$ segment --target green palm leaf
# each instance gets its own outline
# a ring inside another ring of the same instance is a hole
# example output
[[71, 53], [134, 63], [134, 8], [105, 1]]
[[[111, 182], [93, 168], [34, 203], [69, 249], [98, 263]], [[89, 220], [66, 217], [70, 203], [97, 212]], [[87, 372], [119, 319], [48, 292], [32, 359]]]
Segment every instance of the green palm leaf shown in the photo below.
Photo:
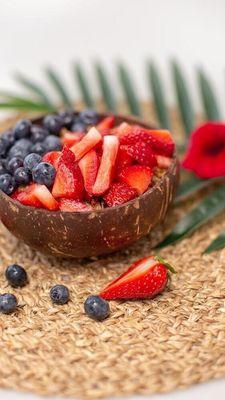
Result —
[[81, 94], [83, 101], [87, 107], [92, 108], [94, 108], [95, 104], [90, 90], [90, 86], [86, 78], [86, 76], [83, 69], [79, 63], [74, 63], [73, 67], [75, 78], [78, 84]]
[[182, 122], [187, 136], [189, 136], [190, 133], [193, 129], [195, 125], [195, 119], [194, 112], [190, 95], [186, 81], [180, 67], [176, 61], [172, 61], [171, 65], [172, 69], [172, 73], [175, 89], [177, 100], [179, 110]]
[[95, 65], [95, 69], [100, 88], [101, 89], [102, 97], [106, 106], [109, 111], [116, 112], [117, 108], [116, 104], [116, 100], [107, 76], [106, 73], [105, 69], [103, 67], [100, 63], [96, 63]]
[[45, 70], [47, 76], [49, 80], [56, 92], [59, 96], [62, 102], [65, 107], [71, 107], [73, 106], [73, 102], [71, 100], [69, 95], [68, 94], [63, 82], [61, 80], [57, 73], [52, 68], [48, 67]]
[[225, 230], [221, 232], [211, 243], [203, 252], [207, 254], [217, 250], [221, 249], [225, 247]]
[[181, 183], [178, 189], [176, 198], [175, 200], [175, 204], [176, 204], [184, 200], [198, 192], [200, 190], [204, 188], [213, 183], [214, 180], [210, 179], [201, 179], [194, 176], [191, 176], [190, 178]]
[[46, 103], [47, 105], [51, 106], [53, 105], [52, 102], [49, 97], [46, 93], [44, 89], [38, 84], [31, 80], [27, 78], [22, 74], [20, 73], [16, 73], [14, 77], [15, 77], [16, 81], [22, 85], [24, 87], [30, 91], [39, 98], [42, 103]]
[[171, 126], [165, 97], [165, 92], [162, 85], [162, 81], [158, 71], [156, 67], [153, 62], [148, 62], [147, 67], [147, 73], [149, 88], [151, 93], [152, 93], [154, 105], [155, 112], [159, 121], [160, 126], [164, 128], [170, 129]]
[[141, 115], [140, 104], [136, 95], [136, 91], [133, 85], [133, 81], [126, 67], [121, 63], [117, 65], [118, 74], [126, 99], [128, 105], [131, 113], [135, 115], [139, 116]]
[[201, 68], [197, 72], [198, 83], [202, 100], [205, 115], [208, 120], [213, 120], [217, 121], [221, 119], [221, 116], [218, 104], [212, 87], [205, 73]]
[[45, 112], [54, 111], [45, 104], [28, 102], [20, 102], [11, 100], [8, 101], [0, 102], [0, 109], [9, 109], [29, 111]]
[[199, 204], [179, 221], [171, 233], [160, 243], [155, 247], [161, 248], [179, 241], [213, 218], [225, 209], [225, 184], [208, 196]]

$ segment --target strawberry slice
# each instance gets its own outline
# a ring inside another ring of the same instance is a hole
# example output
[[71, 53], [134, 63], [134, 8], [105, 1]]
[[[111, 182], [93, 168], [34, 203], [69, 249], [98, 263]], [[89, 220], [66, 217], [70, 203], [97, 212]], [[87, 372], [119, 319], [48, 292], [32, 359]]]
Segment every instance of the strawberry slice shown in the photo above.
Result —
[[99, 164], [99, 158], [95, 150], [90, 150], [79, 162], [78, 166], [79, 164], [84, 181], [84, 186], [87, 193], [92, 194], [93, 188], [96, 178], [98, 170]]
[[119, 182], [114, 182], [111, 186], [107, 193], [104, 195], [103, 199], [107, 206], [111, 207], [126, 203], [127, 202], [133, 199], [138, 196], [136, 189], [132, 188], [129, 186], [123, 183]]
[[52, 191], [52, 195], [56, 198], [62, 198], [82, 200], [84, 192], [84, 187], [83, 178], [80, 169], [78, 165], [75, 161], [75, 157], [71, 150], [67, 147], [64, 147], [61, 158], [60, 157], [58, 169], [56, 175], [55, 180]]
[[133, 159], [129, 152], [128, 146], [124, 146], [122, 144], [119, 148], [118, 152], [117, 161], [117, 171], [119, 171], [125, 167], [131, 165], [132, 165]]
[[43, 161], [48, 163], [54, 166], [56, 170], [57, 170], [59, 163], [60, 158], [62, 153], [59, 151], [53, 151], [46, 153], [43, 157]]
[[166, 130], [148, 130], [151, 140], [151, 144], [153, 149], [157, 154], [162, 155], [169, 157], [173, 155], [175, 147], [175, 143], [174, 142], [171, 134], [170, 131]]
[[108, 135], [103, 138], [103, 153], [100, 165], [95, 183], [93, 189], [93, 195], [100, 195], [106, 192], [109, 188], [112, 181], [119, 145], [119, 142], [117, 137], [113, 135]]
[[100, 296], [106, 300], [121, 299], [129, 299], [152, 298], [163, 291], [167, 283], [168, 277], [168, 269], [174, 273], [174, 269], [160, 257], [149, 256], [142, 259], [132, 265], [122, 274], [113, 281], [104, 289], [100, 292]]
[[150, 167], [138, 165], [133, 165], [125, 168], [119, 173], [118, 177], [119, 181], [124, 183], [128, 185], [137, 190], [138, 194], [141, 194], [145, 192], [148, 188], [152, 180], [153, 174], [153, 173]]
[[172, 162], [172, 158], [166, 157], [164, 156], [158, 155], [156, 156], [157, 162], [158, 167], [163, 169], [167, 169], [171, 166]]
[[98, 122], [97, 129], [100, 133], [103, 131], [111, 129], [113, 126], [115, 121], [115, 117], [113, 116], [107, 116], [109, 117], [105, 117], [99, 124]]
[[115, 128], [114, 128], [113, 132], [119, 139], [123, 139], [121, 138], [131, 135], [133, 131], [133, 127], [129, 124], [127, 122], [123, 122], [118, 126]]
[[70, 212], [78, 212], [91, 211], [93, 210], [91, 206], [92, 205], [86, 204], [88, 203], [81, 202], [77, 200], [65, 199], [61, 198], [63, 199], [59, 199], [59, 208], [61, 211]]
[[126, 146], [128, 154], [133, 157], [134, 160], [138, 162], [138, 164], [147, 166], [152, 167], [156, 166], [157, 165], [157, 161], [155, 155], [152, 150], [152, 148], [148, 143], [142, 142], [138, 142], [133, 145]]
[[94, 147], [100, 142], [102, 141], [102, 137], [101, 135], [96, 128], [92, 127], [88, 132], [83, 138], [82, 140], [71, 147], [71, 151], [74, 153], [76, 160], [77, 161], [78, 161], [90, 150]]
[[82, 138], [83, 140], [84, 134], [80, 132], [70, 132], [66, 130], [64, 130], [61, 139], [61, 143], [70, 147], [79, 142], [80, 142]]
[[31, 184], [25, 187], [20, 187], [13, 193], [11, 197], [15, 200], [26, 206], [32, 206], [38, 208], [42, 208], [42, 204], [36, 197], [34, 193], [34, 190], [36, 186], [36, 184]]
[[57, 201], [54, 198], [48, 188], [44, 185], [42, 185], [36, 184], [33, 191], [34, 196], [38, 199], [43, 206], [49, 210], [53, 211], [59, 209], [59, 205]]

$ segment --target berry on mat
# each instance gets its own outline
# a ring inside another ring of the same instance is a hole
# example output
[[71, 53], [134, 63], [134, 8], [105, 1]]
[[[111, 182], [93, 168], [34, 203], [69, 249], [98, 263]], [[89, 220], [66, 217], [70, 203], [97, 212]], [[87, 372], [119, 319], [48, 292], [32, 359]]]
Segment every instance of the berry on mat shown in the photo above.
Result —
[[104, 195], [103, 199], [107, 206], [111, 207], [126, 203], [127, 202], [137, 197], [138, 195], [137, 190], [121, 182], [116, 182], [111, 185], [111, 186], [107, 193]]
[[6, 279], [8, 280], [9, 284], [13, 287], [21, 287], [25, 286], [28, 282], [28, 279], [27, 274], [25, 270], [22, 266], [15, 264], [13, 264], [8, 266], [5, 272]]
[[118, 177], [119, 181], [124, 183], [128, 185], [137, 190], [138, 193], [141, 194], [145, 192], [148, 188], [152, 180], [153, 174], [152, 169], [146, 166], [137, 165], [133, 165], [131, 166], [126, 167], [119, 173]]
[[98, 132], [96, 128], [92, 127], [88, 132], [83, 138], [82, 140], [71, 147], [71, 151], [74, 153], [76, 160], [77, 161], [78, 161], [90, 150], [98, 144], [98, 143], [102, 141], [102, 137], [100, 133]]
[[56, 173], [56, 171], [54, 167], [50, 164], [45, 162], [40, 162], [32, 171], [32, 173], [33, 181], [39, 184], [49, 187], [53, 185]]
[[175, 273], [174, 269], [165, 261], [161, 257], [155, 256], [150, 256], [142, 259], [132, 265], [123, 273], [101, 291], [100, 296], [107, 300], [120, 299], [152, 298], [163, 291], [167, 283], [168, 277], [168, 270]]
[[110, 308], [108, 302], [99, 296], [95, 295], [90, 295], [86, 300], [84, 304], [84, 309], [86, 314], [91, 318], [98, 321], [101, 321], [107, 318], [110, 314]]
[[91, 150], [79, 161], [79, 165], [84, 181], [84, 186], [86, 191], [90, 194], [92, 193], [94, 184], [95, 182], [98, 171], [99, 163], [99, 158], [95, 150]]
[[55, 304], [62, 305], [67, 303], [69, 301], [69, 297], [70, 297], [68, 288], [66, 286], [57, 284], [59, 285], [57, 285], [53, 286], [50, 291], [50, 297], [54, 305]]
[[51, 193], [45, 185], [40, 185], [36, 184], [34, 187], [33, 192], [33, 194], [40, 203], [47, 209], [53, 211], [55, 211], [59, 209], [59, 205], [57, 201], [54, 198]]
[[31, 153], [27, 155], [24, 160], [24, 166], [25, 170], [29, 173], [33, 172], [32, 171], [42, 160], [41, 156], [39, 154]]
[[0, 190], [1, 190], [8, 195], [11, 195], [15, 189], [16, 185], [15, 180], [11, 175], [7, 173], [8, 174], [4, 174], [0, 175]]
[[1, 295], [0, 296], [0, 312], [4, 314], [9, 314], [16, 310], [18, 304], [17, 299], [14, 294], [6, 293]]

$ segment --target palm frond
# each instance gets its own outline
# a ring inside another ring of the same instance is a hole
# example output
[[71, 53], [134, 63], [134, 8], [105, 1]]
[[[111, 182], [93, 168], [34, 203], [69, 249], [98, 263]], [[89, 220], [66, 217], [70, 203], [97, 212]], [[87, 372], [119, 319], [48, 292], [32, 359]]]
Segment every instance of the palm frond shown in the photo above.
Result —
[[46, 67], [45, 70], [46, 75], [49, 81], [52, 85], [59, 97], [65, 107], [72, 107], [73, 103], [66, 89], [64, 84], [56, 71], [50, 67]]
[[120, 63], [117, 66], [117, 70], [119, 79], [126, 99], [130, 111], [132, 115], [140, 116], [141, 114], [140, 103], [137, 97], [136, 93], [136, 89], [134, 88], [133, 81], [127, 69], [124, 64]]
[[14, 74], [14, 79], [26, 89], [30, 91], [33, 94], [43, 103], [45, 103], [50, 106], [53, 106], [53, 104], [51, 100], [44, 89], [38, 84], [29, 78], [26, 77], [22, 74], [18, 72]]
[[213, 120], [217, 121], [221, 119], [221, 116], [219, 107], [214, 91], [210, 82], [204, 71], [202, 69], [198, 69], [197, 74], [197, 78], [201, 97], [204, 111], [205, 115], [207, 119], [213, 121]]
[[92, 94], [90, 90], [90, 86], [88, 82], [83, 68], [80, 64], [81, 63], [74, 63], [73, 66], [74, 76], [76, 80], [79, 87], [82, 99], [86, 106], [90, 108], [94, 108], [95, 104]]
[[116, 99], [111, 86], [109, 82], [109, 79], [107, 75], [104, 67], [98, 62], [99, 63], [95, 63], [95, 70], [96, 74], [99, 84], [102, 96], [102, 98], [106, 107], [109, 111], [116, 112], [117, 108]]

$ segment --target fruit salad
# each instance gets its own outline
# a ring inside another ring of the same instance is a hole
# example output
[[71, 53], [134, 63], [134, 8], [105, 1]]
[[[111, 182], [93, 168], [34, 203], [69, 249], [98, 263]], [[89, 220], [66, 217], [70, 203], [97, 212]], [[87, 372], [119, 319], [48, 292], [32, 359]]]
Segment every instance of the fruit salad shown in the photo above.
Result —
[[162, 175], [170, 167], [174, 153], [174, 143], [171, 134], [168, 130], [151, 130], [124, 122], [116, 124], [116, 119], [112, 114], [102, 119], [96, 111], [87, 109], [79, 113], [71, 110], [52, 115], [47, 115], [39, 125], [25, 119], [21, 120], [11, 129], [1, 135], [0, 140], [0, 189], [15, 200], [26, 206], [31, 206], [55, 211], [59, 210], [67, 212], [83, 212], [121, 205], [145, 193]]

